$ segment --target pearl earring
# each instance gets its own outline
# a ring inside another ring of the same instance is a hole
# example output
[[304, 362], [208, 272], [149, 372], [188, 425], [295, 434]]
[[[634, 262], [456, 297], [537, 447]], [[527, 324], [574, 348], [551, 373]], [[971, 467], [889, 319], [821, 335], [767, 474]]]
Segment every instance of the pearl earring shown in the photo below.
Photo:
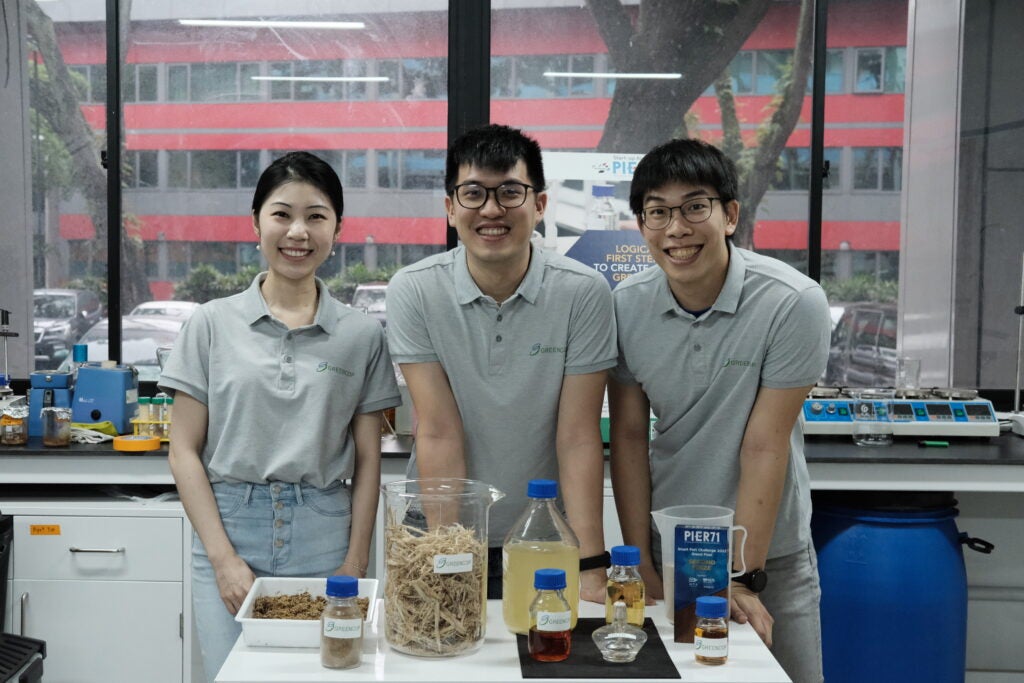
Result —
[[261, 249], [260, 243], [258, 242], [257, 242], [255, 247], [257, 251], [260, 251]]
[[331, 257], [336, 256], [337, 253], [336, 250], [332, 250], [330, 253], [330, 255]]

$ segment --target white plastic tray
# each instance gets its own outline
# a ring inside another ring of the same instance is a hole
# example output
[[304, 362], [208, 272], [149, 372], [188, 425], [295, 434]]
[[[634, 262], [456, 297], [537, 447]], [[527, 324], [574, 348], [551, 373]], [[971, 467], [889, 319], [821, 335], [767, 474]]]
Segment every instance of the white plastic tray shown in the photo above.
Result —
[[[262, 596], [291, 595], [307, 591], [314, 597], [325, 596], [326, 577], [297, 578], [271, 577], [258, 577], [255, 581], [235, 618], [242, 626], [243, 638], [247, 646], [292, 647], [320, 648], [320, 620], [259, 619], [251, 617], [255, 599]], [[377, 579], [359, 579], [359, 597], [369, 598], [369, 606], [366, 619], [367, 623], [372, 622], [376, 608], [378, 583]]]

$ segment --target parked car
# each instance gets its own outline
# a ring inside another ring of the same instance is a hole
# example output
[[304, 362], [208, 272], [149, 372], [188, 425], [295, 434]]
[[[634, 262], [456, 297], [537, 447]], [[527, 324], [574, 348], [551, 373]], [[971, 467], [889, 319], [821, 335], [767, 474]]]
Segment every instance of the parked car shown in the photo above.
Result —
[[846, 305], [841, 316], [832, 333], [828, 365], [825, 375], [825, 384], [832, 386], [878, 387], [893, 386], [898, 356], [896, 347], [897, 337], [897, 310], [895, 304], [881, 303], [857, 303]]
[[167, 301], [153, 301], [145, 302], [136, 306], [129, 314], [131, 316], [152, 316], [178, 318], [186, 321], [200, 304], [189, 301], [165, 300]]
[[356, 309], [362, 311], [375, 318], [386, 328], [386, 283], [359, 284], [353, 295], [351, 306]]
[[[129, 316], [122, 317], [122, 363], [133, 365], [138, 371], [138, 380], [143, 381], [155, 381], [159, 378], [160, 370], [158, 359], [158, 349], [172, 347], [185, 320], [155, 316]], [[88, 361], [101, 361], [109, 358], [109, 331], [108, 320], [104, 319], [87, 331], [77, 343], [88, 344]], [[71, 358], [68, 358], [59, 369], [66, 371], [70, 369]]]
[[103, 318], [103, 308], [97, 294], [91, 291], [68, 289], [36, 289], [33, 293], [33, 317], [35, 348], [35, 369], [40, 370], [55, 369], [70, 353], [72, 347], [83, 333]]

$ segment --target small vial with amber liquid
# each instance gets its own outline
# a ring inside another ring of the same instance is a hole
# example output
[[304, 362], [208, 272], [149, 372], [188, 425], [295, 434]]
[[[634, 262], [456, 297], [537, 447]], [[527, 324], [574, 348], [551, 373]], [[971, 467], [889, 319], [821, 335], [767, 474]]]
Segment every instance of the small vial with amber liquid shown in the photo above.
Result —
[[537, 591], [536, 596], [530, 606], [530, 628], [528, 634], [528, 652], [536, 661], [547, 662], [563, 661], [568, 658], [571, 648], [572, 625], [571, 620], [571, 609], [563, 594], [566, 584], [565, 570], [559, 569], [547, 568], [536, 570], [534, 578], [534, 586]]
[[694, 633], [694, 648], [696, 661], [701, 664], [712, 665], [721, 665], [727, 661], [728, 653], [728, 618], [729, 604], [727, 599], [716, 596], [703, 596], [696, 599], [696, 607], [697, 622]]
[[607, 581], [606, 606], [606, 623], [610, 624], [613, 620], [615, 602], [622, 601], [626, 605], [628, 623], [642, 628], [644, 622], [645, 600], [645, 585], [639, 573], [639, 549], [634, 546], [623, 545], [611, 548], [611, 567]]

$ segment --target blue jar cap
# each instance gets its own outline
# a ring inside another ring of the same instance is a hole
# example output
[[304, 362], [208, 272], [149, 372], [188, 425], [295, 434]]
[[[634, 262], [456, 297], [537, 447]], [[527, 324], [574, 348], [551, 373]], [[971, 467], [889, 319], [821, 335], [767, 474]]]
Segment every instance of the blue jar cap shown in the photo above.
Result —
[[88, 344], [74, 344], [72, 348], [72, 358], [73, 362], [78, 362], [83, 363], [88, 361]]
[[696, 614], [699, 617], [716, 618], [725, 618], [728, 614], [728, 601], [724, 598], [716, 596], [703, 596], [696, 599]]
[[327, 578], [326, 595], [333, 597], [354, 597], [358, 595], [358, 579], [351, 576], [337, 575], [339, 576], [332, 576]]
[[539, 590], [549, 590], [564, 589], [566, 586], [566, 580], [565, 571], [561, 569], [548, 568], [544, 569], [535, 570], [534, 587]]
[[529, 481], [527, 494], [529, 498], [556, 498], [558, 493], [558, 485], [556, 481], [547, 479], [534, 479]]
[[610, 551], [611, 555], [611, 562], [614, 565], [627, 566], [638, 566], [640, 561], [639, 548], [629, 545], [613, 546]]
[[613, 197], [615, 188], [613, 186], [603, 185], [592, 185], [592, 197]]

